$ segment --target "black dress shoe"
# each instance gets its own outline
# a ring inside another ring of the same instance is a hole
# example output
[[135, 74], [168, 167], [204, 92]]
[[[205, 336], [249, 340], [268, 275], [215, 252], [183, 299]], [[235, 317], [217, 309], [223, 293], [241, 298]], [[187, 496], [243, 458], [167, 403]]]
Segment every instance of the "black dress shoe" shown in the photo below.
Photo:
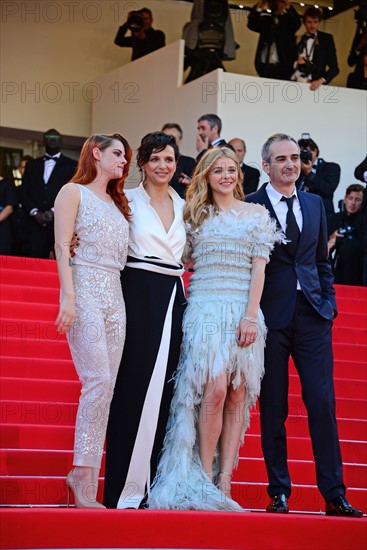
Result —
[[289, 509], [288, 506], [287, 497], [285, 494], [281, 493], [280, 494], [273, 497], [272, 498], [270, 503], [267, 507], [265, 512], [278, 513], [288, 513]]
[[363, 513], [362, 511], [354, 508], [343, 495], [340, 495], [326, 503], [326, 515], [331, 516], [357, 517], [362, 517]]

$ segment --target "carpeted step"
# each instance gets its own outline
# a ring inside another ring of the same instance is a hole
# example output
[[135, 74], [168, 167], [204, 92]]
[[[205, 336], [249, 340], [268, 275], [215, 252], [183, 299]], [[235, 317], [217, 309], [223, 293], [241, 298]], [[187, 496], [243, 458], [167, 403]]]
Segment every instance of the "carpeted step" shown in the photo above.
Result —
[[[53, 359], [51, 362], [48, 358], [44, 358], [1, 356], [0, 368], [1, 376], [6, 377], [33, 378], [37, 380], [41, 379], [74, 381], [78, 380], [74, 365], [71, 359]], [[363, 399], [367, 400], [367, 379], [345, 378], [345, 376], [350, 377], [356, 371], [360, 371], [364, 376], [366, 368], [364, 364], [358, 363], [354, 363], [351, 368], [349, 361], [336, 361], [334, 378], [335, 388], [337, 398]], [[298, 374], [291, 369], [289, 378], [290, 384], [289, 388], [290, 394], [300, 393], [300, 383]]]
[[[0, 411], [0, 422], [6, 424], [28, 424], [41, 423], [47, 426], [60, 425], [74, 425], [76, 412], [82, 385], [77, 381], [51, 381], [27, 379], [16, 382], [14, 378], [3, 378], [0, 389], [1, 406]], [[366, 401], [362, 399], [338, 398], [336, 410], [338, 421], [342, 418], [344, 422], [348, 419], [365, 421], [366, 413]], [[307, 415], [305, 406], [299, 394], [289, 394], [289, 417], [288, 422], [294, 424], [292, 434], [296, 428], [299, 418], [302, 418], [301, 433], [298, 435], [304, 435], [304, 419]], [[252, 411], [250, 433], [259, 433], [260, 429], [258, 412]]]
[[[79, 399], [80, 385], [72, 364], [67, 369], [72, 375], [69, 379], [61, 372], [64, 377], [63, 381], [56, 378], [41, 379], [40, 378], [20, 376], [14, 369], [10, 373], [14, 376], [6, 377], [4, 371], [2, 374], [2, 383], [0, 389], [0, 393], [1, 399], [14, 401], [29, 402], [37, 400], [41, 402], [54, 402], [77, 403]], [[340, 417], [349, 418], [365, 418], [367, 413], [363, 394], [359, 400], [355, 395], [349, 398], [337, 393], [338, 401], [338, 412]], [[289, 413], [294, 415], [303, 414], [306, 410], [299, 392], [300, 384], [296, 379], [292, 384], [289, 393]], [[45, 375], [49, 376], [49, 373], [54, 367], [50, 366]], [[366, 382], [361, 384], [361, 389], [366, 388]], [[341, 382], [340, 389], [345, 389]]]
[[[78, 379], [72, 359], [54, 359], [51, 361], [47, 358], [1, 356], [0, 368], [1, 376], [6, 377], [33, 378], [36, 380], [43, 379], [56, 380], [77, 381]], [[337, 398], [344, 398], [367, 399], [367, 379], [345, 378], [345, 376], [351, 377], [352, 374], [358, 374], [358, 370], [365, 376], [366, 366], [360, 363], [355, 363], [351, 366], [348, 361], [336, 361], [334, 382]], [[289, 377], [290, 383], [289, 390], [291, 394], [300, 393], [300, 383], [298, 375], [292, 368]], [[342, 373], [340, 379], [337, 375]]]
[[[28, 335], [26, 332], [24, 339], [20, 338], [6, 337], [2, 344], [2, 354], [6, 356], [33, 357], [44, 357], [47, 355], [51, 359], [66, 359], [70, 357], [65, 335], [57, 335], [57, 341], [50, 338], [45, 342], [38, 341], [42, 333], [36, 329], [34, 332], [30, 331]], [[361, 345], [347, 346], [337, 343], [333, 346], [336, 359], [350, 362], [351, 366], [355, 363], [361, 363], [366, 364], [366, 346]], [[357, 377], [360, 378], [359, 374]]]
[[[18, 476], [21, 471], [23, 476], [47, 476], [51, 477], [55, 476], [64, 477], [71, 468], [73, 451], [39, 450], [0, 449], [0, 476]], [[240, 457], [238, 468], [234, 471], [233, 482], [243, 481], [254, 483], [267, 481], [264, 459], [244, 456]], [[314, 484], [315, 480], [315, 466], [313, 460], [289, 460], [289, 467], [292, 481], [296, 483]], [[346, 487], [358, 487], [367, 485], [367, 464], [344, 463], [343, 470]], [[104, 477], [104, 456], [101, 471], [101, 477]]]
[[353, 345], [355, 344], [367, 346], [367, 332], [365, 328], [350, 327], [335, 325], [333, 328], [333, 345], [336, 343], [341, 343], [345, 345]]
[[50, 304], [54, 305], [59, 302], [60, 290], [55, 287], [53, 288], [37, 287], [25, 285], [0, 284], [0, 294], [1, 300], [12, 301], [36, 304]]
[[[78, 406], [77, 402], [63, 402], [61, 401], [43, 402], [37, 399], [36, 401], [18, 401], [2, 399], [1, 407], [0, 420], [0, 424], [17, 424], [21, 425], [34, 424], [42, 424], [49, 429], [53, 426], [71, 426], [75, 425], [76, 415]], [[78, 397], [80, 393], [80, 386], [79, 384], [77, 393]]]
[[38, 341], [36, 342], [43, 341], [46, 345], [50, 341], [66, 341], [65, 335], [57, 332], [55, 324], [55, 320], [58, 312], [56, 312], [53, 319], [49, 321], [13, 319], [3, 319], [0, 323], [1, 343], [5, 342], [9, 338], [19, 338], [25, 345], [27, 342]]
[[44, 271], [24, 270], [20, 271], [17, 269], [1, 269], [1, 284], [11, 284], [15, 285], [26, 284], [29, 286], [59, 288], [58, 276], [56, 272], [50, 271]]
[[0, 256], [0, 267], [1, 271], [8, 269], [15, 269], [20, 272], [32, 270], [38, 272], [42, 272], [49, 271], [47, 272], [57, 273], [57, 268], [55, 260], [42, 259], [38, 258], [34, 258], [11, 256]]
[[[0, 330], [2, 339], [8, 336], [25, 338], [30, 336], [37, 331], [47, 339], [56, 337], [56, 330], [54, 325], [58, 310], [58, 304], [38, 304], [36, 308], [33, 303], [28, 303], [8, 301], [2, 301], [2, 317]], [[350, 345], [367, 345], [367, 331], [362, 328], [339, 326], [334, 326], [333, 331], [333, 343], [340, 343]]]
[[367, 346], [363, 345], [356, 344], [352, 346], [350, 346], [337, 342], [333, 343], [333, 349], [335, 357], [346, 360], [357, 361], [364, 363], [366, 366], [367, 360]]
[[335, 284], [336, 297], [337, 299], [342, 298], [350, 299], [367, 300], [367, 286], [336, 285]]
[[[367, 400], [367, 380], [357, 379], [340, 378], [335, 375], [334, 380], [335, 392], [337, 397], [337, 401], [341, 398], [358, 399]], [[289, 393], [301, 395], [301, 386], [299, 378], [297, 374], [291, 374], [289, 377]], [[349, 373], [344, 372], [344, 376]], [[17, 370], [17, 376], [18, 374], [18, 368]]]
[[[55, 425], [51, 427], [46, 425], [37, 424], [0, 424], [0, 431], [2, 448], [14, 449], [19, 448], [30, 449], [69, 450], [73, 448], [74, 429], [73, 425], [69, 425], [63, 426]], [[342, 455], [345, 462], [367, 463], [367, 445], [366, 440], [354, 440], [348, 436], [345, 440], [341, 439]], [[302, 459], [309, 460], [313, 458], [311, 446], [308, 435], [304, 437], [292, 435], [291, 430], [288, 430], [288, 450], [289, 458], [294, 459]], [[256, 433], [247, 433], [245, 439], [245, 445], [241, 449], [241, 456], [261, 457], [260, 436]]]
[[[265, 464], [263, 458], [240, 457], [238, 468], [234, 471], [233, 480], [235, 482], [241, 481], [255, 483], [258, 481], [263, 482], [267, 482], [267, 477]], [[315, 463], [311, 460], [289, 460], [288, 464], [291, 478], [293, 483], [300, 484], [314, 484], [316, 479], [315, 468]], [[363, 464], [347, 463], [343, 463], [343, 475], [345, 484], [348, 488], [352, 487], [356, 488], [365, 487], [367, 483], [367, 465]]]
[[[37, 416], [38, 420], [44, 418], [44, 425], [65, 425], [69, 423], [73, 424], [75, 408], [79, 400], [81, 384], [77, 381], [38, 380], [30, 379], [1, 378], [0, 397], [2, 402], [1, 411], [2, 421], [8, 423], [32, 423], [32, 417]], [[362, 400], [339, 398], [336, 407], [339, 432], [342, 437], [347, 434], [345, 426], [350, 419], [349, 430], [349, 436], [353, 439], [363, 440], [365, 435], [367, 439], [366, 402]], [[289, 394], [289, 404], [288, 431], [293, 435], [299, 435], [303, 436], [309, 434], [306, 419], [306, 409], [300, 396]], [[259, 427], [259, 416], [257, 411], [252, 411], [250, 433], [258, 432]]]
[[[24, 476], [65, 476], [71, 468], [73, 457], [73, 450], [57, 450], [35, 449], [0, 449], [0, 476], [19, 476], [20, 472]], [[104, 468], [104, 457], [103, 459], [102, 468]]]
[[339, 324], [344, 317], [345, 313], [358, 314], [365, 315], [367, 307], [367, 298], [359, 298], [341, 297], [337, 295], [337, 299], [338, 315], [334, 320], [335, 324]]
[[43, 379], [47, 379], [71, 381], [77, 381], [78, 379], [72, 359], [54, 359], [51, 361], [47, 358], [22, 357], [2, 356], [0, 364], [1, 377], [7, 377], [32, 378], [36, 380]]
[[[2, 503], [13, 505], [47, 505], [51, 506], [60, 505], [66, 505], [67, 500], [65, 476], [48, 478], [42, 477], [27, 477], [9, 477], [1, 478], [0, 498]], [[268, 484], [259, 482], [254, 483], [246, 482], [232, 482], [232, 497], [244, 507], [250, 509], [264, 509], [269, 501], [266, 489]], [[292, 488], [292, 493], [289, 503], [291, 509], [313, 512], [318, 512], [324, 510], [324, 501], [316, 487], [312, 485], [293, 483]], [[366, 508], [365, 491], [350, 487], [348, 491], [348, 497], [355, 507]], [[210, 484], [201, 487], [203, 501], [210, 499]], [[102, 499], [104, 482], [100, 479], [98, 497]]]
[[3, 510], [3, 528], [0, 540], [1, 548], [36, 548], [40, 549], [59, 548], [168, 548], [184, 549], [203, 548], [234, 550], [269, 550], [277, 548], [283, 550], [351, 550], [353, 540], [353, 550], [365, 550], [366, 532], [366, 519], [353, 520], [315, 515], [248, 513], [238, 514], [234, 513], [200, 512], [125, 510], [70, 510], [37, 509]]
[[19, 321], [21, 320], [54, 321], [58, 312], [58, 303], [39, 303], [9, 300], [2, 300], [1, 305], [2, 319], [14, 319]]
[[340, 325], [353, 327], [357, 327], [365, 330], [367, 327], [367, 318], [366, 313], [356, 313], [349, 311], [350, 312], [345, 312], [341, 314], [339, 320], [339, 315], [335, 320], [335, 326], [340, 326]]
[[2, 378], [0, 390], [0, 398], [3, 400], [19, 401], [20, 405], [26, 403], [30, 403], [30, 409], [32, 402], [39, 401], [41, 406], [46, 402], [46, 409], [48, 404], [59, 403], [74, 404], [78, 403], [81, 387], [80, 383], [77, 379], [68, 381], [24, 379], [6, 378]]
[[26, 357], [41, 358], [47, 357], [50, 361], [64, 359], [71, 359], [69, 348], [66, 339], [64, 335], [58, 335], [58, 341], [50, 339], [46, 341], [38, 339], [38, 333], [36, 332], [34, 337], [23, 340], [20, 338], [12, 338], [10, 337], [3, 341], [1, 346], [2, 352], [5, 356], [14, 356], [18, 358]]

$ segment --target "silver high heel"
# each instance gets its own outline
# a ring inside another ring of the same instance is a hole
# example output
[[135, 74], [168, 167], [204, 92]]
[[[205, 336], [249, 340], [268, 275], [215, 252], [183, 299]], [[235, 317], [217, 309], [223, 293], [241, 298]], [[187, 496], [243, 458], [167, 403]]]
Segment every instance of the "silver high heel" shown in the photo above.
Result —
[[[86, 494], [88, 490], [92, 487], [97, 488], [96, 484], [93, 484], [90, 480], [86, 481], [76, 481], [74, 475], [74, 467], [69, 473], [66, 478], [67, 494], [67, 507], [69, 507], [70, 501], [70, 489], [74, 495], [74, 499], [76, 508], [94, 508], [105, 509], [105, 506], [93, 499], [88, 498]], [[97, 493], [97, 490], [94, 492]]]
[[[220, 471], [218, 475], [217, 484], [217, 486], [221, 491], [227, 498], [232, 499], [231, 492], [231, 484], [232, 474], [229, 473], [224, 471]], [[221, 475], [228, 476], [229, 478], [229, 490], [227, 486], [227, 483], [222, 482], [219, 482], [219, 478]]]

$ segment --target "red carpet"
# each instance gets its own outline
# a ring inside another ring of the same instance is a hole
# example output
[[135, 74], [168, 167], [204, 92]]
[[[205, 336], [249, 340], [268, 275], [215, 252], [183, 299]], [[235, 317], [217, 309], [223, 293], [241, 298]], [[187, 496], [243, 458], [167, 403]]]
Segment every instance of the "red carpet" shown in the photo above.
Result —
[[[0, 257], [1, 339], [1, 438], [0, 461], [2, 519], [1, 548], [134, 547], [189, 548], [310, 549], [333, 548], [354, 549], [365, 548], [367, 543], [366, 520], [329, 518], [319, 514], [325, 505], [315, 485], [315, 475], [305, 409], [300, 396], [300, 385], [294, 368], [291, 364], [288, 430], [290, 471], [294, 485], [290, 505], [292, 511], [312, 512], [278, 517], [262, 513], [234, 514], [137, 511], [85, 511], [59, 508], [66, 505], [65, 475], [71, 467], [74, 423], [80, 386], [76, 376], [65, 339], [56, 334], [53, 324], [58, 308], [58, 283], [55, 262], [22, 258]], [[367, 387], [366, 364], [367, 340], [367, 288], [338, 286], [337, 291], [339, 314], [334, 329], [335, 376], [338, 424], [344, 464], [344, 476], [349, 498], [355, 506], [367, 511]], [[259, 418], [255, 412], [243, 449], [239, 467], [233, 478], [233, 496], [247, 509], [262, 511], [268, 502], [266, 491], [266, 474], [260, 447]], [[24, 506], [43, 507], [31, 510]]]

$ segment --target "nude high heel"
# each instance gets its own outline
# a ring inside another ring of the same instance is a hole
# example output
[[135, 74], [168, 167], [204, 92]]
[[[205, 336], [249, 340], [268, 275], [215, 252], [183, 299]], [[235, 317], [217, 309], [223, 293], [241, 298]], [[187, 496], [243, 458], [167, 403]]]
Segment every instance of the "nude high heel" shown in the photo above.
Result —
[[[232, 499], [231, 492], [231, 484], [232, 474], [229, 473], [224, 471], [220, 471], [218, 475], [217, 486], [227, 498]], [[229, 478], [229, 480], [227, 481], [220, 481], [221, 476], [225, 476]]]
[[97, 492], [97, 484], [95, 484], [90, 480], [83, 480], [77, 481], [74, 475], [75, 469], [74, 467], [69, 473], [66, 478], [67, 492], [67, 505], [69, 508], [70, 498], [70, 490], [74, 493], [75, 506], [78, 508], [93, 508], [106, 509], [101, 503], [97, 502], [95, 498], [88, 498], [87, 493], [89, 489], [89, 491], [93, 488], [95, 488], [95, 495]]

